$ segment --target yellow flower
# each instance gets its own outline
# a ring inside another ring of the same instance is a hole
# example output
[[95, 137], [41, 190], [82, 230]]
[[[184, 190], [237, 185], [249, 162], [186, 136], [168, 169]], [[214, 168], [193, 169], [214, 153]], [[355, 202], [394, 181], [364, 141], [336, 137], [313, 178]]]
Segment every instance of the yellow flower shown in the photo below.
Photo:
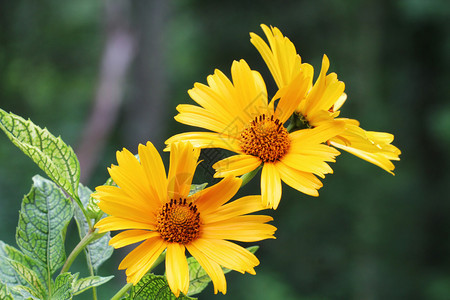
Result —
[[247, 196], [226, 204], [240, 188], [241, 178], [227, 177], [217, 184], [189, 196], [190, 188], [199, 153], [189, 142], [172, 145], [170, 166], [167, 178], [161, 158], [152, 144], [148, 142], [146, 146], [139, 145], [140, 162], [126, 149], [117, 153], [118, 166], [113, 165], [108, 170], [113, 180], [119, 186], [98, 186], [93, 196], [99, 200], [99, 207], [110, 216], [99, 221], [95, 226], [101, 232], [116, 230], [125, 230], [110, 239], [110, 245], [117, 248], [139, 242], [143, 242], [127, 255], [119, 265], [119, 269], [126, 269], [127, 281], [134, 284], [138, 283], [160, 255], [166, 248], [166, 274], [169, 285], [173, 293], [178, 296], [180, 292], [187, 293], [189, 286], [189, 274], [185, 248], [196, 259], [212, 279], [216, 293], [220, 291], [226, 294], [226, 282], [221, 266], [244, 273], [255, 274], [254, 267], [259, 264], [258, 259], [246, 249], [229, 241], [253, 242], [274, 237], [275, 227], [265, 223], [272, 220], [271, 216], [259, 215], [246, 215], [263, 209], [260, 196]]
[[259, 73], [250, 69], [245, 60], [233, 62], [231, 69], [232, 82], [219, 70], [207, 77], [208, 85], [197, 83], [188, 93], [201, 107], [193, 105], [178, 105], [179, 114], [174, 118], [179, 122], [207, 129], [214, 132], [189, 132], [176, 135], [167, 140], [168, 149], [173, 142], [188, 140], [196, 147], [205, 148], [224, 148], [238, 154], [220, 161], [213, 165], [216, 170], [215, 177], [238, 176], [253, 171], [262, 165], [261, 182], [261, 192], [264, 205], [276, 209], [280, 201], [282, 192], [281, 181], [306, 194], [317, 196], [322, 183], [315, 175], [322, 176], [333, 171], [326, 162], [334, 162], [335, 157], [339, 154], [337, 150], [322, 143], [344, 130], [344, 122], [338, 122], [337, 126], [323, 126], [313, 129], [307, 129], [289, 133], [283, 125], [299, 105], [301, 95], [307, 92], [308, 75], [301, 72], [294, 78], [298, 85], [287, 90], [276, 106], [273, 99], [269, 104], [265, 84]]
[[296, 78], [300, 72], [308, 73], [307, 93], [303, 95], [303, 98], [296, 110], [300, 119], [304, 121], [305, 125], [312, 128], [325, 124], [333, 124], [337, 121], [346, 122], [345, 131], [331, 138], [328, 143], [340, 149], [344, 150], [380, 167], [392, 174], [395, 167], [391, 161], [399, 160], [400, 150], [391, 144], [394, 138], [392, 134], [381, 132], [367, 131], [359, 127], [359, 122], [353, 119], [337, 118], [341, 114], [339, 110], [348, 96], [344, 93], [345, 86], [343, 82], [338, 81], [336, 73], [326, 74], [330, 64], [328, 58], [324, 55], [320, 74], [314, 85], [312, 85], [313, 69], [310, 65], [301, 63], [301, 59], [292, 43], [288, 38], [283, 36], [279, 29], [275, 27], [270, 28], [265, 25], [261, 26], [269, 42], [269, 46], [256, 34], [250, 33], [252, 43], [257, 49], [266, 63], [279, 89], [277, 97], [285, 95], [287, 91], [297, 84]]

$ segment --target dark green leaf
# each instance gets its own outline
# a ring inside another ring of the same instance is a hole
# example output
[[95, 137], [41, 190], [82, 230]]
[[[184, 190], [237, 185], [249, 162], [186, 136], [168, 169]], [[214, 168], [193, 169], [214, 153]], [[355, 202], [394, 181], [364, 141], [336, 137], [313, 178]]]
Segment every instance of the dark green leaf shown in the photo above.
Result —
[[178, 298], [172, 293], [165, 277], [161, 275], [147, 274], [140, 280], [138, 284], [132, 287], [129, 294], [125, 299], [130, 300], [142, 300], [153, 299], [176, 300], [174, 299], [183, 300], [192, 300], [197, 298], [192, 298], [181, 294]]
[[6, 244], [0, 241], [0, 280], [6, 284], [10, 287], [17, 285], [26, 285], [26, 281], [19, 275], [11, 265], [9, 261], [16, 261], [20, 263], [31, 270], [35, 272], [40, 282], [44, 283], [48, 281], [46, 266], [39, 262], [25, 255], [21, 252], [13, 247]]
[[14, 299], [17, 300], [41, 300], [42, 298], [38, 295], [36, 295], [36, 293], [34, 290], [27, 286], [18, 285], [13, 287], [12, 286], [11, 290], [14, 294]]
[[[86, 247], [86, 255], [88, 263], [92, 265], [95, 271], [97, 271], [98, 267], [104, 262], [112, 255], [113, 251], [113, 247], [109, 246], [110, 234], [108, 231], [105, 235], [91, 243]], [[89, 228], [86, 220], [84, 215], [79, 207], [75, 206], [74, 215], [78, 228], [81, 240], [87, 233]], [[80, 184], [79, 191], [80, 199], [84, 207], [88, 205], [91, 193], [93, 192], [88, 188]]]
[[89, 276], [91, 277], [82, 278], [75, 281], [74, 280], [72, 291], [73, 291], [73, 295], [76, 295], [81, 293], [92, 287], [98, 286], [103, 284], [107, 282], [115, 276], [102, 277], [98, 276]]
[[72, 290], [72, 286], [74, 279], [73, 275], [69, 273], [65, 273], [58, 275], [53, 286], [52, 290], [52, 294], [50, 298], [50, 299], [55, 300], [68, 300], [72, 299], [73, 295]]
[[[46, 289], [36, 273], [24, 265], [16, 261], [9, 261], [9, 263], [14, 270], [26, 283], [24, 286], [30, 294], [39, 299], [44, 299], [47, 295]], [[18, 287], [20, 286], [16, 286], [16, 288]]]
[[[189, 257], [187, 260], [188, 262], [190, 281], [188, 294], [186, 295], [191, 296], [199, 293], [205, 289], [211, 280], [206, 272], [195, 259], [194, 257]], [[259, 246], [253, 246], [246, 249], [252, 253], [254, 253], [258, 250]], [[232, 270], [226, 268], [222, 268], [225, 275]]]
[[12, 296], [7, 287], [1, 280], [0, 282], [0, 299], [5, 300], [14, 300], [13, 296]]
[[47, 271], [46, 278], [50, 278], [53, 273], [64, 263], [66, 256], [64, 246], [65, 232], [68, 224], [72, 217], [73, 211], [72, 201], [68, 200], [58, 186], [49, 180], [37, 175], [33, 177], [33, 185], [29, 194], [24, 197], [19, 217], [19, 221], [16, 236], [17, 243], [24, 254], [40, 262], [46, 266]]
[[78, 160], [72, 148], [64, 143], [60, 137], [57, 138], [53, 135], [45, 128], [43, 129], [36, 125], [30, 120], [26, 120], [12, 113], [8, 113], [0, 108], [0, 127], [6, 134], [10, 140], [28, 156], [56, 183], [65, 191], [76, 200], [78, 199], [77, 191], [79, 182], [80, 169]]

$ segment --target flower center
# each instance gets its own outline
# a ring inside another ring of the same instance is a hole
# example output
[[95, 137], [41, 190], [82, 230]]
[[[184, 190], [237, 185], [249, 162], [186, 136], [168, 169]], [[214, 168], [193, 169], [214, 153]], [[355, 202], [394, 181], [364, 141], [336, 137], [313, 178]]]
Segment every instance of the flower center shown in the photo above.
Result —
[[157, 224], [156, 229], [164, 240], [171, 243], [188, 244], [199, 236], [200, 220], [200, 215], [195, 204], [189, 203], [185, 199], [173, 200], [163, 206], [157, 216]]
[[273, 114], [269, 119], [264, 113], [254, 119], [242, 132], [240, 138], [242, 151], [246, 154], [259, 157], [264, 162], [275, 162], [284, 156], [288, 151], [290, 143], [289, 134], [284, 126], [278, 119], [274, 119]]

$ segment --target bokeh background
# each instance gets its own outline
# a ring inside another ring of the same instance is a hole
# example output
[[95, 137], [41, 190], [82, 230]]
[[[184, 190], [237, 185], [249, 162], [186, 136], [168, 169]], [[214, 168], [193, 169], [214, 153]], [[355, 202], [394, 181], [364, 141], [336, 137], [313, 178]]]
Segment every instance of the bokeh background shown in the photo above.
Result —
[[[275, 92], [275, 86], [258, 53], [249, 42], [249, 31], [261, 34], [260, 23], [277, 26], [293, 41], [303, 59], [319, 70], [322, 54], [328, 54], [332, 69], [346, 85], [348, 100], [342, 110], [342, 116], [359, 119], [364, 129], [392, 132], [395, 136], [394, 144], [402, 150], [401, 161], [396, 164], [395, 176], [344, 152], [332, 166], [335, 172], [326, 178], [319, 198], [309, 197], [284, 186], [282, 202], [278, 210], [270, 212], [278, 229], [277, 239], [258, 243], [261, 247], [257, 254], [261, 262], [256, 276], [228, 273], [228, 294], [214, 296], [210, 286], [199, 299], [422, 299], [439, 300], [450, 299], [450, 198], [448, 194], [450, 158], [450, 2], [445, 0], [370, 0], [266, 1], [136, 0], [22, 1], [0, 1], [0, 107], [25, 117], [59, 135], [76, 150], [82, 164], [82, 182], [92, 188], [108, 179], [106, 167], [115, 162], [115, 152], [123, 147], [136, 151], [138, 144], [151, 140], [160, 151], [165, 139], [173, 134], [194, 129], [174, 122], [176, 104], [192, 103], [186, 92], [197, 81], [204, 83], [216, 67], [229, 74], [232, 60], [243, 58], [266, 79], [270, 96]], [[32, 175], [42, 172], [10, 143], [4, 134], [0, 134], [0, 239], [13, 245], [21, 199], [29, 191]], [[115, 269], [127, 250], [115, 252], [111, 260], [100, 269], [100, 275], [116, 274], [115, 280], [99, 288], [100, 299], [108, 299], [124, 284], [124, 273]], [[196, 176], [197, 183], [212, 180], [206, 157]], [[76, 226], [69, 224], [67, 243], [68, 253], [78, 241]], [[241, 194], [258, 194], [258, 182], [252, 182]], [[78, 257], [74, 270], [87, 274], [83, 257]], [[210, 152], [208, 157], [227, 155], [221, 152]]]

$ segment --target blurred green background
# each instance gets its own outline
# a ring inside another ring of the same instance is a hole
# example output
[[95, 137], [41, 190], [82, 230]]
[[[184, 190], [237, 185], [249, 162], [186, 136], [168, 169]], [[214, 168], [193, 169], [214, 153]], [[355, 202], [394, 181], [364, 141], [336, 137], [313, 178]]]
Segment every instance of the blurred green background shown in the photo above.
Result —
[[[243, 58], [266, 79], [270, 95], [274, 94], [275, 86], [260, 57], [249, 41], [249, 31], [262, 35], [261, 23], [277, 26], [293, 41], [304, 61], [311, 63], [318, 72], [323, 53], [330, 58], [331, 68], [346, 85], [348, 100], [342, 110], [342, 116], [359, 119], [364, 129], [390, 132], [395, 135], [394, 144], [402, 150], [401, 161], [396, 164], [395, 176], [344, 152], [332, 166], [335, 173], [326, 177], [319, 199], [303, 195], [284, 185], [282, 202], [278, 210], [270, 212], [278, 229], [277, 240], [263, 241], [257, 254], [261, 262], [256, 276], [233, 273], [227, 274], [228, 290], [226, 295], [214, 296], [210, 286], [199, 299], [424, 299], [439, 300], [450, 299], [450, 205], [448, 193], [450, 158], [450, 2], [443, 0], [374, 0], [264, 1], [136, 0], [128, 1], [58, 0], [23, 1], [0, 1], [0, 108], [33, 120], [73, 146], [82, 164], [82, 182], [92, 188], [104, 182], [108, 176], [106, 167], [115, 162], [115, 152], [123, 147], [136, 151], [138, 144], [151, 140], [160, 151], [165, 139], [173, 134], [194, 129], [174, 122], [176, 104], [192, 103], [186, 92], [197, 81], [205, 83], [208, 75], [218, 68], [228, 74], [233, 60]], [[42, 172], [10, 143], [4, 134], [0, 134], [0, 239], [13, 245], [21, 199], [29, 191], [32, 175]], [[131, 248], [114, 252], [113, 259], [100, 269], [100, 275], [116, 274], [114, 280], [99, 288], [100, 299], [109, 299], [124, 283], [124, 272], [116, 270], [118, 263]], [[75, 226], [71, 223], [68, 230], [67, 253], [79, 241]], [[211, 179], [206, 158], [196, 177], [198, 183]], [[78, 257], [74, 270], [87, 274], [83, 257]], [[258, 194], [258, 183], [254, 181], [241, 194]], [[224, 153], [209, 152], [220, 157]]]

